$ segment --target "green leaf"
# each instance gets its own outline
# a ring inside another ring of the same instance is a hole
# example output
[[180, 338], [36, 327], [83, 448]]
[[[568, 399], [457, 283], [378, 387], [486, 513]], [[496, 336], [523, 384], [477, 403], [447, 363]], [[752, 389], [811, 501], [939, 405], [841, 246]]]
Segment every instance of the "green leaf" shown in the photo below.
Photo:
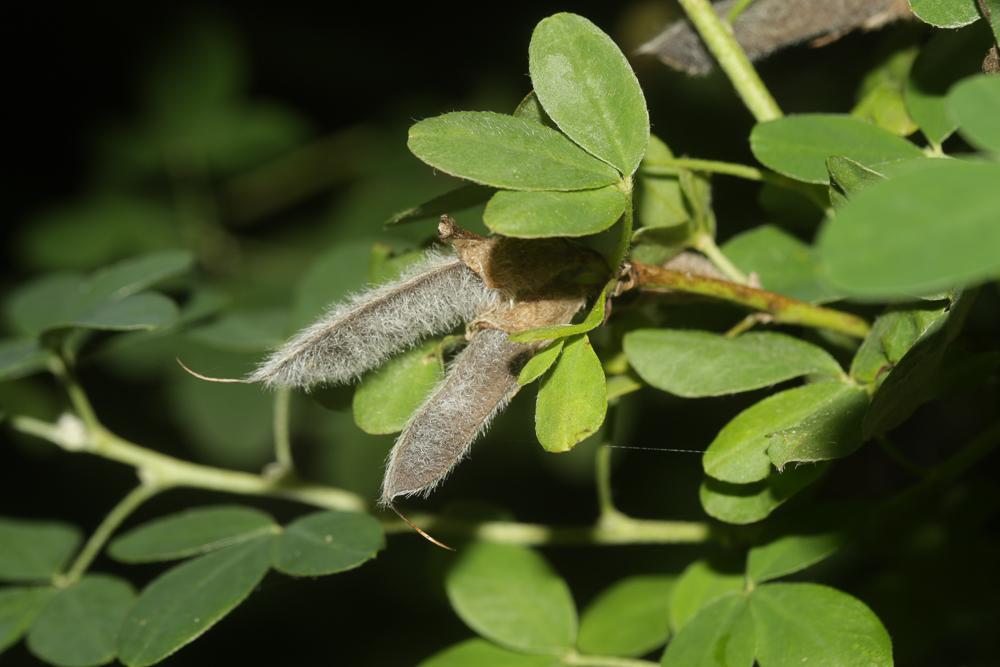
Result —
[[972, 23], [979, 19], [980, 15], [975, 0], [909, 0], [910, 6], [914, 14], [925, 23], [941, 28], [959, 28]]
[[524, 366], [519, 373], [518, 382], [520, 386], [524, 386], [534, 381], [543, 375], [555, 362], [562, 351], [565, 339], [560, 337], [534, 355]]
[[419, 663], [419, 667], [559, 667], [564, 664], [559, 658], [551, 656], [516, 653], [494, 645], [481, 639], [472, 639], [450, 647]]
[[204, 555], [175, 567], [156, 578], [142, 592], [126, 618], [119, 637], [119, 658], [127, 667], [143, 667], [157, 663], [200, 636], [250, 595], [269, 569], [272, 538], [265, 536]]
[[204, 345], [218, 349], [239, 352], [263, 353], [275, 348], [286, 339], [289, 316], [287, 309], [261, 309], [230, 312], [207, 324], [194, 328], [187, 332], [188, 337]]
[[385, 536], [380, 524], [369, 514], [354, 512], [326, 511], [314, 513], [298, 519], [287, 526], [278, 539], [273, 552], [273, 565], [278, 571], [294, 576], [323, 576], [352, 569], [375, 557], [376, 553], [385, 547]]
[[857, 599], [831, 588], [813, 584], [796, 583], [792, 584], [770, 584], [759, 587], [749, 597], [757, 638], [757, 659], [762, 667], [800, 667], [803, 663], [815, 667], [889, 667], [893, 664], [891, 640], [883, 625], [871, 610]]
[[731, 594], [714, 601], [699, 612], [669, 644], [661, 662], [662, 667], [751, 667], [754, 661], [755, 641], [755, 630], [747, 599], [741, 595]]
[[61, 571], [80, 543], [81, 535], [75, 527], [57, 522], [20, 520], [0, 517], [0, 545], [4, 545], [0, 552], [0, 581], [45, 581]]
[[741, 592], [745, 583], [743, 574], [727, 572], [718, 569], [705, 560], [698, 560], [687, 567], [675, 584], [669, 603], [670, 623], [673, 630], [679, 632], [703, 609], [716, 600]]
[[[678, 175], [668, 176], [646, 174], [640, 169], [635, 190], [636, 212], [641, 225], [646, 228], [669, 227], [680, 226], [691, 219], [680, 184]], [[674, 158], [668, 146], [659, 138], [651, 134], [641, 168], [654, 167]]]
[[903, 357], [927, 332], [935, 328], [941, 319], [946, 316], [947, 310], [936, 305], [929, 305], [923, 308], [915, 308], [891, 311], [877, 318], [873, 324], [870, 332], [856, 352], [850, 368], [850, 375], [856, 381], [863, 384], [879, 384], [884, 380], [886, 375]]
[[598, 189], [569, 192], [533, 192], [501, 191], [496, 193], [486, 206], [483, 219], [488, 228], [495, 233], [519, 238], [574, 237], [596, 234], [612, 226], [624, 212], [627, 201], [623, 193], [615, 185]]
[[717, 480], [734, 484], [748, 484], [766, 479], [771, 473], [772, 463], [780, 469], [788, 462], [824, 460], [846, 455], [861, 445], [861, 422], [868, 405], [867, 392], [852, 385], [836, 382], [817, 382], [777, 393], [747, 408], [725, 426], [709, 446], [703, 458], [703, 466], [706, 474]]
[[210, 552], [276, 532], [278, 527], [270, 516], [252, 508], [237, 506], [215, 506], [192, 509], [155, 520], [133, 529], [111, 542], [108, 551], [110, 556], [122, 562], [137, 563], [176, 560]]
[[620, 581], [604, 591], [589, 605], [582, 615], [577, 646], [583, 653], [635, 657], [642, 656], [665, 644], [670, 635], [669, 622], [669, 609], [674, 580], [673, 576], [633, 576]]
[[494, 189], [472, 184], [466, 184], [453, 189], [416, 206], [406, 209], [395, 214], [386, 221], [385, 225], [393, 225], [419, 221], [438, 217], [445, 214], [453, 214], [483, 204], [488, 201], [493, 194]]
[[0, 342], [0, 381], [18, 379], [35, 373], [45, 369], [49, 354], [33, 339], [13, 339]]
[[635, 171], [645, 151], [649, 134], [649, 118], [641, 88], [626, 58], [610, 38], [586, 18], [570, 13], [559, 13], [542, 20], [534, 30], [529, 47], [529, 69], [535, 93], [547, 113], [563, 132], [593, 155], [614, 166], [627, 176]]
[[607, 400], [611, 403], [623, 396], [632, 393], [641, 389], [643, 385], [633, 373], [628, 373], [608, 376], [606, 380], [607, 394]]
[[561, 654], [572, 648], [577, 634], [576, 610], [568, 587], [541, 556], [526, 548], [510, 545], [479, 543], [465, 548], [447, 575], [445, 585], [451, 605], [462, 620], [479, 634], [507, 647], [534, 653]]
[[942, 160], [934, 161], [917, 171], [902, 174], [875, 185], [860, 193], [839, 211], [835, 220], [823, 226], [818, 243], [819, 253], [827, 268], [831, 281], [846, 293], [861, 299], [904, 299], [913, 295], [935, 293], [988, 280], [1000, 274], [1000, 225], [996, 225], [996, 211], [1000, 209], [1000, 165]]
[[543, 381], [538, 392], [535, 415], [535, 432], [539, 442], [545, 450], [552, 452], [565, 452], [597, 431], [603, 423], [607, 409], [607, 400], [605, 378], [602, 366], [586, 334], [568, 339], [553, 370]]
[[764, 519], [793, 496], [818, 478], [826, 468], [824, 464], [797, 466], [780, 473], [773, 469], [767, 479], [751, 484], [732, 484], [719, 481], [709, 477], [704, 480], [699, 491], [699, 495], [702, 507], [709, 516], [728, 523], [743, 525], [753, 523]]
[[54, 588], [32, 587], [30, 588], [8, 588], [0, 589], [0, 654], [13, 645], [26, 633], [47, 603], [55, 593]]
[[579, 190], [597, 188], [613, 184], [619, 180], [618, 172], [585, 153], [557, 131], [535, 122], [492, 112], [454, 112], [419, 122], [410, 128], [408, 147], [421, 160], [444, 173], [492, 187], [520, 190]]
[[533, 121], [553, 128], [558, 129], [557, 127], [542, 107], [534, 91], [530, 91], [517, 106], [512, 113], [515, 117]]
[[445, 374], [438, 351], [440, 340], [433, 339], [395, 357], [378, 369], [365, 376], [355, 391], [352, 404], [355, 423], [365, 432], [373, 434], [387, 434], [401, 431], [414, 411], [418, 408]]
[[722, 247], [722, 252], [745, 273], [756, 273], [764, 289], [808, 302], [822, 303], [838, 299], [838, 295], [822, 276], [814, 249], [778, 227], [771, 225], [762, 225], [731, 238]]
[[116, 300], [137, 294], [159, 284], [168, 279], [182, 274], [190, 270], [194, 262], [194, 257], [189, 251], [170, 250], [127, 259], [97, 271], [90, 277], [85, 288], [89, 298], [95, 301]]
[[957, 126], [956, 120], [948, 112], [946, 95], [954, 83], [964, 77], [980, 72], [983, 54], [989, 45], [988, 31], [971, 29], [958, 31], [943, 31], [936, 34], [923, 46], [912, 68], [905, 90], [905, 101], [910, 114], [930, 142], [939, 145], [953, 133]]
[[844, 543], [843, 536], [838, 533], [820, 533], [807, 535], [789, 535], [750, 550], [747, 562], [747, 577], [749, 581], [758, 584], [803, 570], [827, 558], [839, 549]]
[[148, 330], [168, 325], [177, 319], [179, 312], [175, 303], [165, 296], [157, 293], [143, 293], [104, 303], [90, 311], [62, 322], [54, 323], [51, 328], [76, 328], [112, 331]]
[[609, 290], [613, 287], [613, 283], [609, 283], [596, 298], [590, 310], [584, 319], [578, 323], [546, 326], [511, 334], [508, 338], [515, 342], [533, 342], [565, 338], [589, 332], [604, 323], [605, 309]]
[[908, 136], [919, 128], [909, 114], [905, 102], [904, 93], [909, 72], [917, 54], [917, 49], [912, 47], [899, 50], [894, 53], [866, 75], [862, 82], [859, 93], [860, 99], [851, 112], [853, 116], [869, 121], [899, 136]]
[[107, 664], [116, 657], [116, 641], [124, 619], [135, 599], [135, 592], [128, 582], [106, 575], [88, 575], [77, 582], [57, 591], [32, 625], [27, 638], [28, 647], [35, 656], [48, 663], [62, 667], [84, 667]]
[[876, 167], [881, 164], [923, 155], [917, 146], [883, 129], [859, 119], [843, 115], [821, 114], [801, 114], [756, 124], [751, 134], [751, 148], [756, 158], [763, 164], [780, 173], [795, 179], [811, 183], [828, 183], [827, 159], [835, 155], [847, 157], [869, 167]]
[[839, 376], [842, 372], [836, 361], [821, 348], [787, 335], [769, 332], [749, 333], [733, 338], [705, 331], [661, 329], [641, 329], [625, 334], [624, 350], [632, 367], [650, 385], [678, 396], [693, 397], [715, 396], [741, 392], [768, 386], [804, 375], [815, 374]]
[[835, 208], [840, 208], [854, 195], [872, 184], [885, 179], [884, 175], [853, 160], [839, 156], [828, 158], [827, 165], [830, 177], [830, 186], [829, 191], [831, 202]]
[[1000, 78], [982, 75], [961, 81], [948, 93], [948, 107], [951, 115], [956, 121], [963, 137], [973, 145], [983, 150], [1000, 153]]

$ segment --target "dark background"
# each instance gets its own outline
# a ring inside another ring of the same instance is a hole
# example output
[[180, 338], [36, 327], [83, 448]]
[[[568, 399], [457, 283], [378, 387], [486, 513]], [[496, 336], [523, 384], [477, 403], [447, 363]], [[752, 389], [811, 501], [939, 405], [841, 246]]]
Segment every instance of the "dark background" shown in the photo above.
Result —
[[[333, 150], [327, 165], [346, 174], [278, 213], [243, 222], [223, 207], [225, 232], [250, 248], [231, 264], [216, 250], [199, 249], [203, 276], [242, 303], [280, 302], [308, 261], [337, 242], [379, 236], [386, 215], [442, 188], [405, 150], [405, 129], [412, 120], [456, 109], [511, 109], [529, 88], [526, 53], [532, 27], [542, 17], [564, 9], [587, 15], [629, 51], [654, 34], [676, 10], [669, 2], [418, 3], [407, 6], [273, 3], [41, 3], [3, 9], [5, 116], [2, 247], [4, 291], [34, 275], [62, 267], [37, 247], [59, 242], [59, 235], [32, 237], [47, 213], [86, 199], [95, 189], [123, 187], [162, 200], [160, 177], [106, 180], [98, 146], [107, 133], [132, 126], [145, 112], [143, 91], [158, 56], [174, 36], [203, 21], [228, 26], [246, 54], [246, 99], [278, 103], [302, 119], [305, 145], [324, 137], [354, 137]], [[182, 666], [232, 664], [406, 666], [471, 634], [448, 608], [439, 577], [450, 556], [411, 536], [397, 536], [379, 559], [352, 573], [310, 581], [270, 575], [255, 595], [205, 636], [162, 664]], [[998, 512], [995, 456], [901, 525], [844, 553], [806, 576], [859, 595], [883, 619], [893, 637], [899, 665], [996, 665], [995, 602]], [[262, 405], [220, 393], [195, 396], [188, 378], [177, 379], [170, 344], [153, 374], [128, 367], [133, 357], [105, 357], [82, 370], [99, 412], [113, 428], [148, 445], [198, 460], [256, 470], [267, 459], [259, 444], [250, 446], [201, 431], [250, 419], [213, 412], [212, 400], [253, 411]], [[596, 509], [590, 480], [593, 442], [562, 458], [540, 455], [531, 433], [530, 400], [520, 399], [442, 491], [414, 508], [443, 508], [471, 498], [502, 507], [523, 520], [586, 523]], [[113, 463], [57, 452], [45, 445], [6, 435], [0, 448], [0, 514], [68, 520], [88, 531], [133, 483], [131, 472]], [[648, 59], [634, 59], [657, 133], [679, 154], [751, 162], [746, 140], [753, 122], [720, 75], [691, 81]], [[895, 45], [925, 38], [919, 27], [899, 26], [871, 35], [853, 35], [823, 50], [795, 49], [765, 62], [761, 73], [786, 111], [848, 111], [863, 74]], [[306, 475], [370, 493], [390, 440], [350, 434], [349, 417], [297, 402], [296, 454]], [[615, 455], [615, 492], [624, 510], [640, 516], [704, 520], [697, 502], [699, 456], [681, 453], [623, 452]], [[620, 444], [702, 450], [723, 423], [763, 394], [688, 403], [645, 390], [629, 400], [627, 422], [612, 438]], [[927, 406], [891, 436], [915, 460], [932, 465], [977, 433], [1000, 405], [995, 381]], [[706, 551], [688, 546], [545, 550], [570, 583], [581, 606], [605, 585], [631, 573], [677, 571]], [[915, 481], [873, 444], [844, 462], [800, 503], [878, 500]], [[721, 179], [714, 188], [721, 239], [765, 221], [753, 187]], [[47, 380], [37, 379], [0, 386], [0, 400], [31, 413], [54, 416], [61, 407], [60, 393]], [[200, 503], [235, 501], [209, 494], [175, 491], [154, 500], [129, 523]], [[981, 296], [964, 344], [975, 351], [995, 329], [996, 289]], [[102, 558], [95, 567], [125, 575], [138, 585], [157, 575], [158, 567], [124, 568]], [[190, 351], [207, 366], [244, 368], [249, 358]], [[252, 164], [206, 177], [207, 189], [218, 194]], [[298, 506], [248, 500], [286, 520], [302, 512]], [[4, 665], [38, 665], [21, 645], [0, 657]], [[792, 503], [777, 521], [810, 522]], [[186, 426], [188, 413], [208, 405], [200, 426]], [[426, 227], [406, 234], [418, 239], [432, 232]], [[808, 240], [810, 226], [794, 229]]]

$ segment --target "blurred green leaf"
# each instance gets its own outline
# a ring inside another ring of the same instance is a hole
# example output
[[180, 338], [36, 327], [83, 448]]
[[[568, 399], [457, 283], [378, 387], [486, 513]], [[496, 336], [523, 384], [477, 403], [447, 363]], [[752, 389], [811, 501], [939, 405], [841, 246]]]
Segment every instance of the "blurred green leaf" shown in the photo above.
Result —
[[860, 87], [860, 99], [851, 112], [853, 116], [869, 121], [899, 136], [908, 136], [917, 130], [917, 125], [910, 116], [905, 103], [904, 92], [909, 73], [917, 53], [917, 48], [908, 48], [897, 51], [865, 76]]
[[480, 667], [561, 667], [564, 663], [557, 657], [541, 655], [531, 655], [513, 652], [480, 639], [471, 639], [450, 647], [419, 663], [418, 667]]
[[352, 569], [375, 557], [376, 553], [385, 547], [385, 538], [381, 525], [370, 515], [363, 513], [326, 511], [312, 514], [299, 518], [284, 528], [275, 545], [272, 558], [275, 569], [288, 575], [313, 577], [337, 573]]
[[603, 423], [607, 409], [607, 396], [603, 368], [586, 335], [580, 335], [567, 340], [553, 370], [542, 382], [537, 397], [535, 415], [535, 432], [541, 446], [548, 452], [565, 452], [597, 431]]
[[451, 605], [462, 620], [479, 634], [504, 646], [533, 653], [562, 654], [571, 649], [575, 641], [577, 630], [576, 610], [568, 587], [541, 556], [524, 547], [487, 543], [478, 543], [464, 548], [447, 575], [445, 585]]
[[624, 349], [633, 369], [650, 385], [673, 394], [685, 397], [715, 396], [741, 392], [768, 386], [804, 375], [815, 374], [839, 376], [842, 372], [836, 361], [823, 349], [790, 336], [768, 332], [752, 332], [732, 338], [706, 331], [659, 329], [639, 329], [625, 334]]
[[44, 607], [55, 593], [55, 589], [39, 587], [29, 588], [0, 588], [0, 654], [13, 645], [26, 633]]
[[275, 532], [277, 527], [272, 518], [266, 514], [252, 508], [237, 506], [217, 506], [192, 509], [155, 520], [134, 528], [112, 542], [108, 549], [109, 555], [119, 561], [130, 563], [165, 561], [192, 557]]
[[705, 606], [672, 640], [662, 658], [662, 667], [750, 667], [754, 664], [755, 636], [754, 620], [746, 597], [735, 593], [731, 593]]
[[491, 198], [485, 210], [484, 220], [490, 231], [507, 236], [522, 238], [538, 238], [562, 236], [575, 237], [595, 234], [609, 228], [621, 217], [626, 205], [626, 198], [616, 186], [608, 186], [600, 189], [569, 192], [534, 192], [500, 191]]
[[61, 571], [79, 545], [81, 538], [80, 532], [75, 527], [59, 522], [22, 520], [0, 517], [0, 545], [4, 545], [0, 552], [0, 581], [46, 581]]
[[873, 184], [885, 179], [885, 175], [848, 158], [833, 156], [826, 161], [830, 179], [829, 193], [832, 205], [836, 208], [843, 206], [851, 197]]
[[1000, 153], [1000, 78], [982, 75], [961, 81], [949, 92], [947, 100], [950, 116], [955, 119], [962, 135], [969, 143], [985, 151]]
[[669, 608], [675, 578], [671, 576], [633, 576], [619, 581], [601, 593], [586, 609], [582, 615], [577, 643], [579, 649], [585, 653], [633, 657], [640, 657], [665, 644], [670, 635]]
[[893, 664], [891, 640], [883, 625], [871, 610], [857, 599], [831, 588], [814, 584], [793, 583], [789, 584], [768, 584], [755, 589], [749, 597], [757, 638], [757, 657], [761, 667], [799, 667], [805, 663], [822, 667], [889, 667]]
[[442, 172], [492, 187], [520, 190], [583, 190], [611, 185], [619, 180], [617, 172], [611, 167], [590, 156], [558, 132], [535, 122], [492, 112], [454, 112], [419, 122], [410, 128], [408, 146], [418, 158]]
[[704, 560], [698, 560], [688, 566], [681, 575], [674, 586], [669, 605], [671, 626], [675, 633], [680, 631], [703, 609], [711, 603], [723, 597], [730, 596], [743, 590], [745, 581], [742, 573], [732, 573], [723, 571]]
[[316, 258], [304, 273], [297, 287], [293, 306], [292, 329], [298, 329], [312, 323], [333, 303], [365, 285], [369, 266], [371, 240], [360, 238], [335, 244], [326, 252]]
[[544, 19], [534, 29], [529, 48], [529, 69], [535, 93], [545, 110], [562, 131], [591, 154], [614, 166], [626, 176], [635, 171], [645, 151], [649, 134], [649, 118], [641, 88], [626, 58], [611, 39], [589, 20], [571, 13], [559, 13]]
[[124, 621], [118, 640], [120, 660], [129, 667], [143, 667], [157, 663], [200, 636], [250, 595], [269, 569], [272, 537], [263, 537], [238, 544], [204, 555], [175, 567], [156, 578], [142, 592]]
[[868, 405], [868, 393], [850, 384], [835, 382], [818, 382], [783, 391], [768, 397], [746, 409], [724, 427], [705, 452], [703, 466], [706, 474], [717, 480], [734, 484], [748, 484], [766, 479], [771, 473], [772, 464], [780, 470], [787, 462], [824, 460], [844, 456], [861, 445], [861, 422]]
[[826, 282], [821, 274], [814, 249], [775, 225], [761, 225], [729, 239], [722, 247], [723, 253], [744, 272], [756, 274], [763, 288], [790, 297], [814, 303], [823, 303], [837, 299], [838, 295]]
[[240, 352], [262, 353], [275, 348], [285, 340], [288, 327], [289, 315], [287, 309], [273, 308], [271, 309], [243, 310], [228, 312], [212, 322], [190, 329], [185, 335], [201, 344], [219, 349]]
[[996, 277], [1000, 272], [1000, 226], [995, 224], [995, 213], [1000, 207], [1000, 165], [943, 160], [928, 164], [918, 171], [903, 174], [876, 184], [861, 192], [839, 211], [835, 221], [823, 227], [817, 247], [833, 283], [852, 296], [867, 299], [900, 299], [974, 284]]
[[28, 647], [35, 656], [47, 663], [61, 667], [88, 667], [110, 663], [116, 656], [116, 641], [124, 619], [135, 599], [135, 592], [129, 583], [119, 578], [106, 575], [87, 575], [79, 581], [57, 591], [31, 626], [27, 639]]
[[393, 358], [381, 367], [364, 377], [355, 391], [352, 406], [355, 422], [365, 433], [378, 434], [389, 434], [401, 431], [411, 415], [424, 401], [444, 375], [444, 369], [438, 351], [440, 340], [432, 339]]
[[179, 312], [175, 303], [162, 294], [149, 292], [130, 296], [116, 301], [103, 303], [90, 311], [64, 321], [53, 323], [50, 328], [75, 328], [112, 331], [148, 330], [169, 325], [176, 321]]
[[820, 477], [825, 469], [824, 464], [798, 466], [781, 472], [773, 470], [765, 480], [749, 484], [732, 484], [716, 480], [710, 477], [705, 478], [700, 488], [699, 494], [702, 507], [709, 516], [728, 523], [741, 525], [753, 523], [764, 519], [794, 495]]
[[83, 289], [87, 299], [97, 302], [120, 299], [137, 294], [190, 270], [194, 262], [194, 257], [190, 252], [182, 250], [169, 250], [126, 259], [96, 271], [91, 275]]
[[555, 362], [558, 358], [563, 348], [565, 340], [563, 337], [554, 341], [539, 351], [524, 365], [519, 374], [518, 381], [519, 385], [523, 386], [531, 383], [543, 375]]
[[835, 155], [847, 157], [869, 167], [876, 167], [881, 164], [923, 155], [917, 146], [883, 129], [862, 120], [848, 116], [827, 114], [801, 114], [756, 124], [751, 134], [751, 148], [756, 158], [766, 166], [794, 179], [811, 183], [827, 183], [829, 179], [826, 164], [828, 158]]
[[472, 184], [460, 186], [415, 206], [396, 213], [386, 221], [386, 225], [393, 225], [419, 221], [439, 217], [445, 214], [453, 214], [486, 203], [494, 193], [494, 189]]
[[912, 68], [905, 91], [905, 99], [908, 111], [929, 141], [934, 144], [940, 144], [955, 131], [957, 124], [948, 112], [946, 97], [949, 90], [955, 82], [966, 76], [980, 72], [983, 55], [989, 44], [987, 31], [971, 29], [956, 31], [942, 31], [934, 34], [921, 50]]
[[940, 28], [959, 28], [974, 22], [981, 18], [975, 0], [909, 0], [910, 7], [915, 15], [924, 22]]
[[[636, 213], [642, 226], [647, 228], [662, 227], [671, 227], [683, 224], [691, 218], [680, 185], [678, 176], [665, 176], [645, 174], [640, 170], [635, 191]], [[668, 146], [659, 138], [651, 134], [642, 165], [654, 167], [674, 158]]]
[[850, 374], [855, 381], [865, 384], [881, 383], [890, 369], [902, 359], [908, 350], [929, 331], [946, 315], [946, 309], [939, 306], [929, 304], [922, 308], [911, 308], [903, 310], [892, 310], [876, 319], [870, 332], [856, 352], [851, 365]]
[[18, 379], [35, 373], [44, 370], [49, 357], [47, 352], [39, 346], [38, 340], [30, 339], [0, 340], [0, 381]]
[[843, 536], [838, 533], [820, 533], [805, 535], [789, 535], [750, 550], [747, 562], [747, 579], [755, 584], [786, 576], [807, 568], [827, 558], [839, 549], [844, 543]]

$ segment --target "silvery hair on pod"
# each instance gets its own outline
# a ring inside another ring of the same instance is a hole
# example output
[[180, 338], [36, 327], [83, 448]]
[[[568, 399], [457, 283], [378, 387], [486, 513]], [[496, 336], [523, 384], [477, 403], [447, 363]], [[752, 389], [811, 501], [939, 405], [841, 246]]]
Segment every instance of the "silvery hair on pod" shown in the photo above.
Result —
[[275, 351], [246, 379], [251, 382], [262, 382], [271, 387], [295, 387], [308, 388], [318, 384], [336, 384], [352, 381], [365, 372], [381, 365], [393, 355], [411, 347], [425, 337], [447, 332], [501, 300], [501, 293], [485, 286], [479, 277], [451, 252], [432, 250], [394, 282], [360, 292], [343, 303], [334, 305], [317, 321], [304, 329]]
[[503, 410], [519, 388], [517, 379], [520, 368], [537, 345], [511, 342], [502, 330], [485, 329], [478, 332], [463, 351], [455, 357], [446, 376], [413, 414], [390, 452], [383, 481], [381, 503], [388, 506], [399, 496], [426, 495], [434, 489], [466, 454], [473, 441], [485, 431], [493, 417]]

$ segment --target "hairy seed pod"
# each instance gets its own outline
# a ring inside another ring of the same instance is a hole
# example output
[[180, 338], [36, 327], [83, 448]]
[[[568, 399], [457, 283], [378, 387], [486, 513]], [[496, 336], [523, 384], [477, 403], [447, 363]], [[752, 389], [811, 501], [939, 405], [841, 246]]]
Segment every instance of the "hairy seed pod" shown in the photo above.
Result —
[[466, 454], [473, 441], [487, 428], [493, 417], [503, 410], [519, 388], [517, 380], [519, 371], [537, 345], [511, 342], [503, 331], [487, 329], [478, 332], [463, 351], [454, 358], [446, 376], [411, 417], [389, 455], [382, 488], [381, 504], [388, 505], [399, 496], [425, 495], [434, 489]]
[[[780, 49], [810, 40], [832, 41], [856, 29], [874, 29], [893, 21], [910, 15], [907, 0], [756, 0], [736, 18], [732, 25], [734, 36], [752, 60], [758, 60]], [[705, 75], [712, 71], [714, 61], [689, 21], [680, 20], [671, 24], [659, 35], [640, 47], [639, 53], [655, 55], [665, 64], [693, 75]], [[715, 4], [714, 8], [719, 15], [725, 17], [737, 0], [725, 0]]]
[[269, 356], [247, 379], [252, 382], [262, 382], [271, 387], [309, 387], [319, 384], [345, 383], [386, 362], [392, 355], [411, 347], [425, 337], [444, 333], [502, 301], [501, 293], [490, 288], [452, 252], [430, 251], [425, 258], [407, 270], [397, 281], [356, 294], [345, 303], [334, 305], [317, 321], [300, 332]]

